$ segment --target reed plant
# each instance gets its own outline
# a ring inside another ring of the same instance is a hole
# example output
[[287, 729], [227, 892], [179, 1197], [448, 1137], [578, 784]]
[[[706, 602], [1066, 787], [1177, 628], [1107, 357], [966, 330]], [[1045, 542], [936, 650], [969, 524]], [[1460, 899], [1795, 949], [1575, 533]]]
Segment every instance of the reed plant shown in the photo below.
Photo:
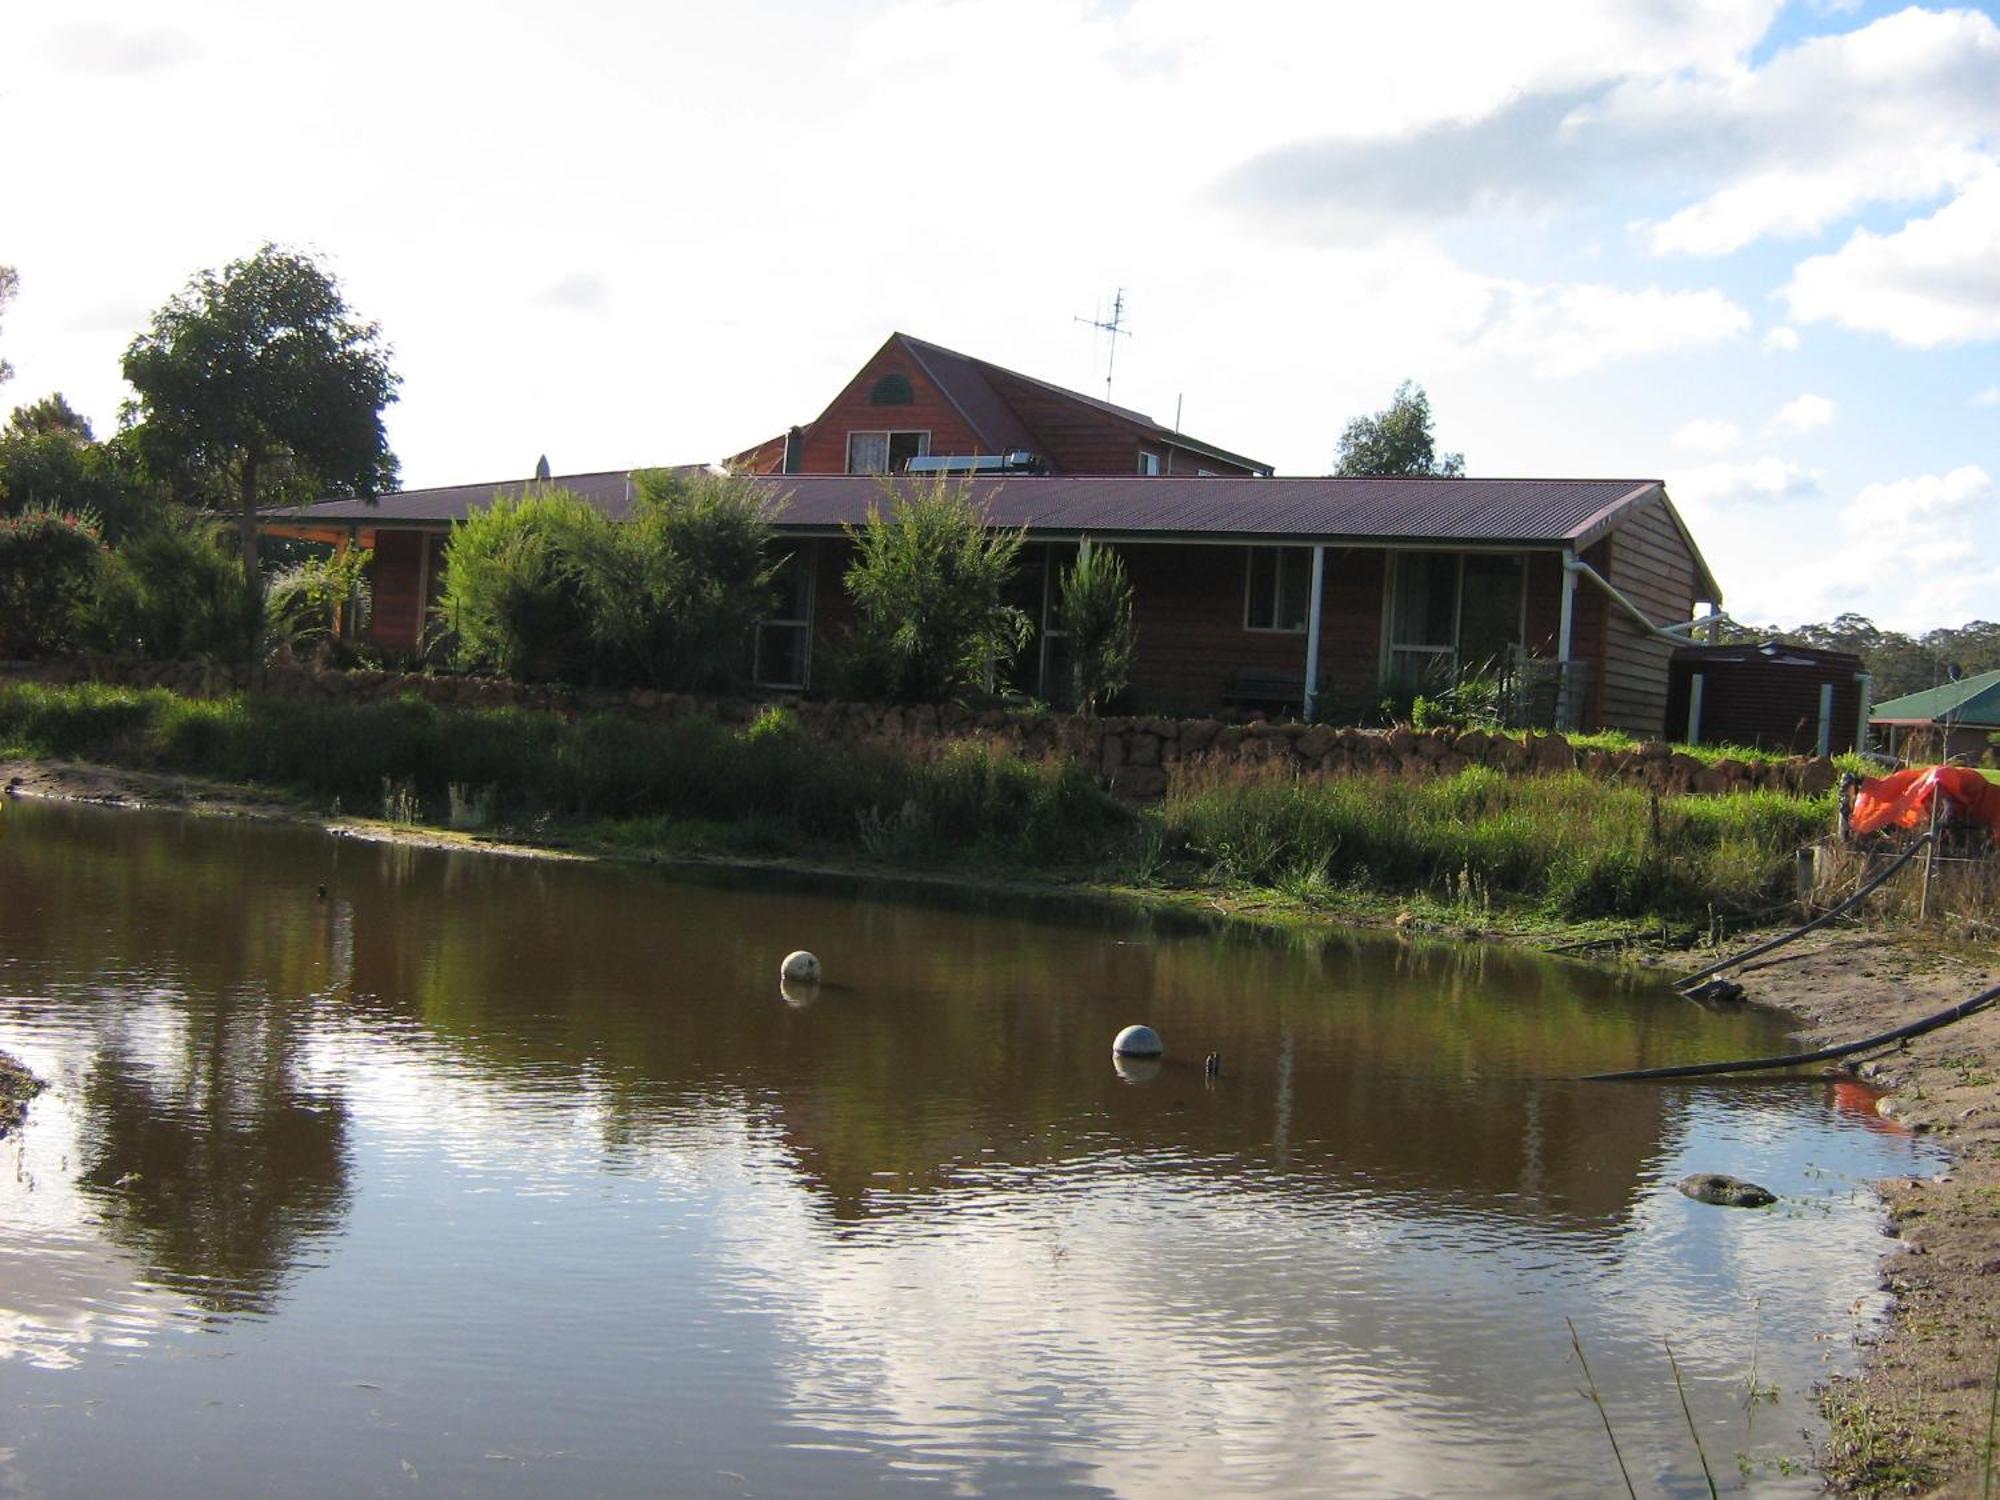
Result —
[[609, 714], [576, 718], [527, 710], [443, 708], [412, 697], [372, 703], [313, 702], [240, 695], [190, 700], [159, 689], [21, 684], [0, 689], [0, 748], [11, 754], [89, 759], [138, 769], [190, 773], [291, 791], [328, 805], [373, 806], [395, 785], [397, 813], [454, 806], [453, 788], [478, 788], [481, 817], [516, 828], [550, 820], [574, 824], [651, 820], [758, 830], [760, 838], [794, 849], [857, 847], [869, 822], [898, 821], [895, 857], [1042, 867], [1096, 864], [1137, 835], [1138, 816], [1104, 792], [1070, 759], [1026, 760], [977, 743], [955, 743], [923, 755], [888, 746], [829, 745], [801, 732], [795, 717], [778, 710], [740, 730], [698, 715], [658, 723]]
[[1796, 848], [1829, 826], [1832, 799], [1797, 799], [1767, 792], [1664, 798], [1577, 774], [1516, 779], [1482, 767], [1432, 781], [1383, 776], [1307, 780], [1282, 770], [1193, 764], [1175, 768], [1163, 814], [1169, 843], [1186, 849], [1198, 868], [1224, 882], [1271, 887], [1295, 883], [1300, 869], [1319, 871], [1324, 880], [1437, 899], [1449, 905], [1484, 905], [1492, 898], [1537, 904], [1566, 919], [1754, 912], [1791, 896]]

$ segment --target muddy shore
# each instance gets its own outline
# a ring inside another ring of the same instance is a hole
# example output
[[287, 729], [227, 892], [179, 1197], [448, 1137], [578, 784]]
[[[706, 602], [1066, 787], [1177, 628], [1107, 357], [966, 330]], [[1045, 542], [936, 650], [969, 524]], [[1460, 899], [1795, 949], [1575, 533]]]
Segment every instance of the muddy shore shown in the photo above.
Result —
[[[1823, 1396], [1832, 1434], [1822, 1463], [1831, 1488], [1850, 1494], [1984, 1494], [1996, 1376], [2000, 1376], [2000, 1010], [1993, 1010], [1876, 1055], [1848, 1060], [1860, 1076], [1889, 1091], [1881, 1111], [1934, 1140], [1951, 1155], [1951, 1167], [1936, 1177], [1879, 1183], [1887, 1218], [1883, 1280], [1895, 1299], [1890, 1319], [1866, 1350], [1862, 1374], [1833, 1380]], [[1835, 927], [1737, 971], [1747, 1002], [1789, 1011], [1803, 1020], [1801, 1047], [1824, 1045], [1885, 1031], [1950, 1005], [1996, 982], [2000, 950], [1948, 952], [1859, 927]], [[307, 823], [344, 835], [542, 858], [588, 858], [572, 851], [322, 815], [296, 801], [214, 782], [70, 763], [0, 762], [0, 782], [7, 794]], [[0, 1136], [40, 1085], [0, 1054]], [[1664, 959], [1691, 969], [1711, 955], [1688, 953]], [[1322, 919], [1347, 924], [1355, 915], [1344, 911]], [[1217, 898], [1203, 904], [1227, 914], [1231, 905]], [[811, 869], [789, 861], [769, 861], [780, 868]], [[690, 858], [689, 864], [748, 863]], [[1545, 931], [1527, 942], [1553, 941]]]

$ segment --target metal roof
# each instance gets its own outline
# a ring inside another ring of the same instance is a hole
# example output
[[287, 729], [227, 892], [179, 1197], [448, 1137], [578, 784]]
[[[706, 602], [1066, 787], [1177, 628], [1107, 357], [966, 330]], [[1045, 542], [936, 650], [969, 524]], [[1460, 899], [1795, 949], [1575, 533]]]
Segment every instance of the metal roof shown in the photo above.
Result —
[[[1036, 476], [969, 480], [969, 494], [995, 527], [1026, 527], [1037, 533], [1161, 539], [1586, 545], [1615, 526], [1623, 511], [1665, 490], [1653, 479], [1460, 479]], [[912, 482], [865, 476], [775, 475], [746, 480], [768, 492], [780, 531], [831, 531], [860, 523]], [[520, 480], [390, 493], [375, 503], [347, 499], [269, 514], [270, 524], [434, 525], [458, 520], [499, 493], [530, 487]], [[631, 501], [627, 472], [558, 476], [551, 485], [576, 491], [616, 519], [624, 517]]]
[[2000, 728], [2000, 670], [1994, 670], [1876, 704], [1870, 711], [1870, 722], [1886, 724], [1948, 724], [1954, 726]]

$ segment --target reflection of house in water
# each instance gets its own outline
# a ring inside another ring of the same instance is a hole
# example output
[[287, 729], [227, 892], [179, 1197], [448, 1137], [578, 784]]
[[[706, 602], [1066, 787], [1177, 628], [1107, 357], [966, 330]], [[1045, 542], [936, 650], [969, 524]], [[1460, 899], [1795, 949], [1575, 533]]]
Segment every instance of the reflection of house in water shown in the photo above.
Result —
[[[837, 1220], [858, 1220], [1016, 1174], [1112, 1158], [1140, 1169], [1222, 1177], [1248, 1172], [1286, 1192], [1400, 1194], [1429, 1205], [1598, 1225], [1623, 1217], [1669, 1130], [1658, 1091], [1586, 1092], [1550, 1079], [1626, 1056], [1649, 1015], [1600, 976], [1467, 946], [1348, 942], [1313, 947], [1138, 931], [1125, 921], [1020, 924], [905, 903], [892, 905], [762, 889], [753, 897], [624, 870], [544, 870], [400, 851], [396, 885], [356, 881], [355, 1006], [419, 1021], [492, 1068], [493, 1086], [506, 1088], [516, 1067], [588, 1069], [603, 1089], [605, 1149], [629, 1160], [676, 1100], [703, 1099], [771, 1122], [793, 1166]], [[1170, 1063], [1159, 1082], [1135, 1090], [1114, 1077], [1108, 1037], [1133, 1005], [1170, 1018], [1197, 1066]], [[777, 997], [774, 934], [810, 932], [845, 987], [800, 1010]], [[1197, 1058], [1213, 1046], [1227, 1059], [1222, 1086], [1205, 1090]], [[1685, 1031], [1679, 1006], [1663, 1046]]]

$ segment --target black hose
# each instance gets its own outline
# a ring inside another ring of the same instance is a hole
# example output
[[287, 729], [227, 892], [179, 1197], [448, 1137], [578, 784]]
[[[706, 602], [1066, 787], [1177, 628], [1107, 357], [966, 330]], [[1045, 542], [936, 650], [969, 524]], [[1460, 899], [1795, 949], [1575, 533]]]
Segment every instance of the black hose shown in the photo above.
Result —
[[1686, 990], [1708, 978], [1752, 958], [1786, 945], [1804, 935], [1828, 924], [1851, 909], [1896, 873], [1932, 841], [1936, 835], [1928, 832], [1921, 836], [1893, 862], [1835, 907], [1795, 929], [1707, 967], [1676, 982], [1674, 989]]
[[1994, 986], [1953, 1007], [1895, 1029], [1851, 1043], [1785, 1056], [1639, 1069], [1584, 1076], [1581, 1081], [1635, 1081], [1693, 1077], [1727, 1073], [1769, 1070], [1834, 1059], [1927, 1033], [1953, 1023], [1991, 1006], [2000, 996], [2000, 986]]

